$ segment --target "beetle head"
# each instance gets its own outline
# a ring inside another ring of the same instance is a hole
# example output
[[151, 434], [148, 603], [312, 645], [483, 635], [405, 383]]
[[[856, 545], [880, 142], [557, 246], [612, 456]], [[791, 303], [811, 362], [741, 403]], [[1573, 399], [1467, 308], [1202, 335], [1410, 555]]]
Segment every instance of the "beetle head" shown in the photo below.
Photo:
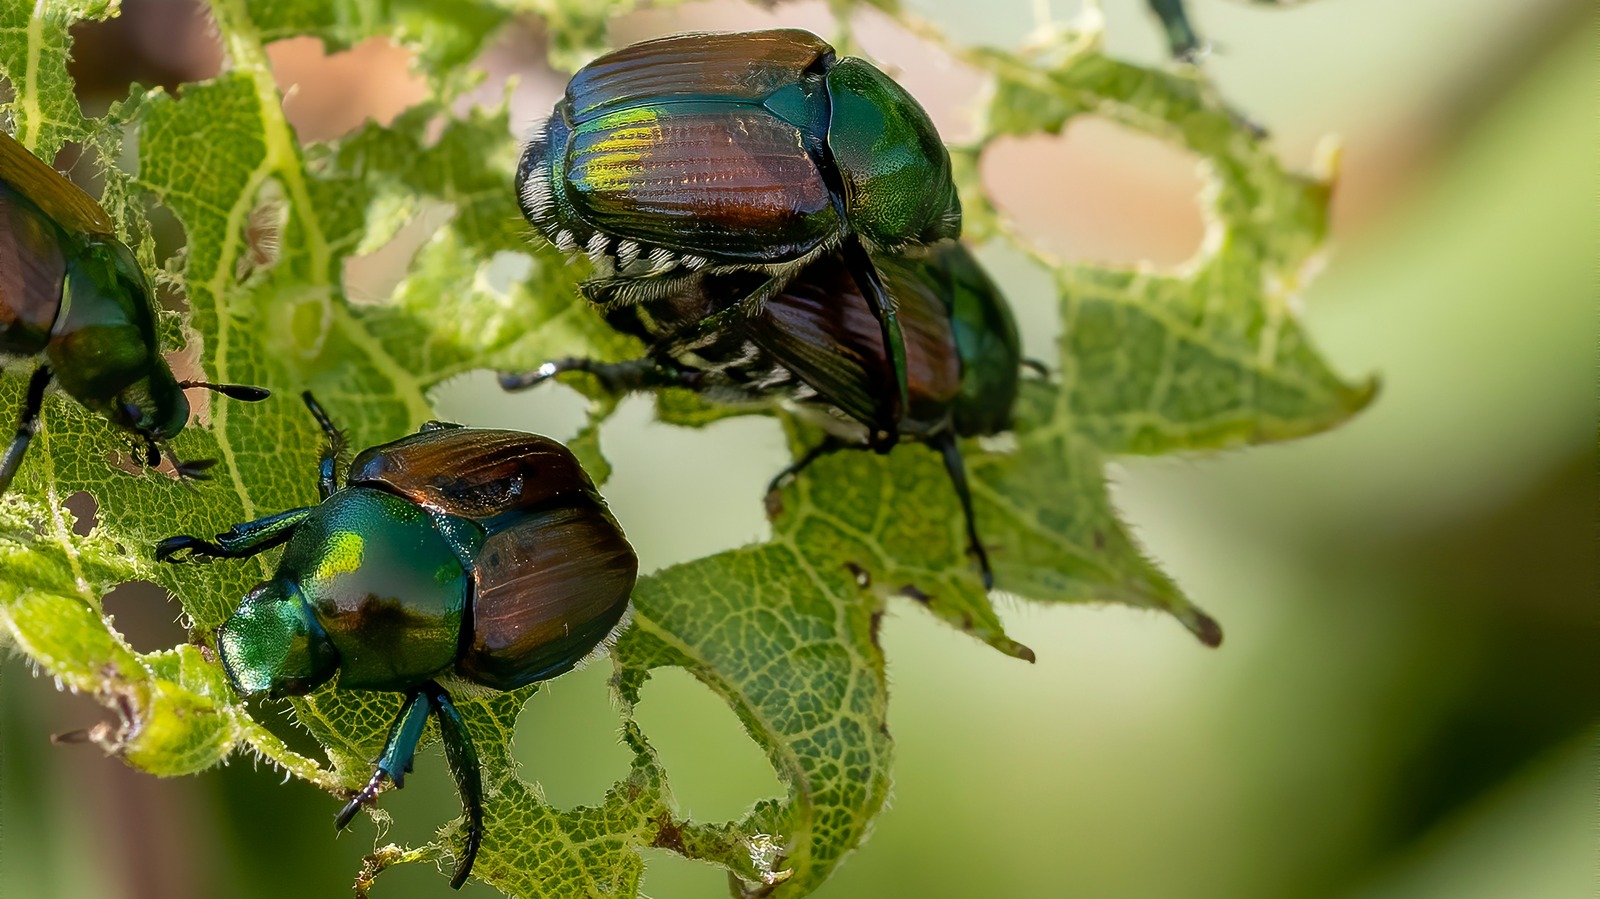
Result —
[[166, 441], [174, 437], [184, 428], [190, 413], [190, 406], [185, 395], [165, 364], [157, 364], [147, 375], [132, 382], [118, 391], [110, 404], [108, 416], [113, 423], [153, 441]]
[[338, 668], [338, 654], [304, 600], [296, 584], [281, 579], [261, 584], [249, 593], [218, 631], [218, 643], [225, 671], [239, 692], [249, 695], [265, 693], [274, 698], [290, 695], [304, 695], [329, 680]]

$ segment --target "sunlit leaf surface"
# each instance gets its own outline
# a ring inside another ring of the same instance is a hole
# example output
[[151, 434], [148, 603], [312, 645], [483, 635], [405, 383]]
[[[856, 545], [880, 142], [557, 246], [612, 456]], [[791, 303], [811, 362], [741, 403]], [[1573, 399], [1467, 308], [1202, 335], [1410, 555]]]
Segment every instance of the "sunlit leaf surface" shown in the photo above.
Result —
[[[190, 488], [161, 475], [129, 476], [124, 439], [68, 399], [52, 395], [30, 457], [0, 509], [0, 633], [62, 686], [94, 696], [115, 714], [90, 737], [134, 766], [163, 775], [194, 773], [247, 751], [337, 794], [365, 782], [399, 696], [324, 690], [293, 703], [293, 715], [324, 750], [323, 760], [295, 754], [235, 696], [206, 644], [241, 595], [269, 572], [272, 555], [233, 564], [155, 565], [150, 547], [171, 533], [213, 533], [253, 517], [314, 502], [319, 432], [292, 397], [311, 387], [360, 447], [396, 438], [433, 416], [428, 389], [471, 368], [525, 368], [559, 355], [625, 358], [639, 349], [608, 331], [574, 294], [583, 270], [526, 236], [509, 186], [517, 149], [504, 110], [453, 112], [452, 97], [472, 80], [470, 62], [516, 13], [544, 17], [554, 65], [576, 67], [604, 43], [607, 17], [634, 4], [567, 0], [426, 0], [418, 3], [215, 0], [211, 6], [229, 61], [217, 79], [132, 97], [101, 121], [83, 117], [65, 70], [71, 22], [115, 13], [114, 2], [46, 3], [0, 2], [0, 69], [13, 93], [7, 108], [16, 137], [46, 160], [69, 140], [111, 159], [126, 137], [137, 138], [137, 170], [108, 170], [104, 203], [148, 263], [155, 262], [140, 212], [145, 202], [164, 204], [184, 226], [186, 251], [160, 264], [179, 278], [186, 307], [165, 329], [190, 344], [207, 379], [265, 385], [279, 396], [258, 406], [215, 401], [173, 445], [182, 458], [219, 458], [216, 479]], [[1109, 456], [1214, 449], [1305, 435], [1340, 423], [1373, 396], [1331, 372], [1297, 325], [1292, 306], [1324, 237], [1329, 182], [1284, 172], [1246, 120], [1224, 106], [1197, 72], [1141, 69], [1100, 55], [1095, 35], [1069, 33], [1024, 55], [962, 48], [892, 4], [878, 3], [907, 26], [995, 79], [982, 137], [955, 152], [972, 238], [1013, 241], [1054, 272], [1064, 326], [1055, 378], [1027, 384], [1013, 441], [966, 448], [982, 528], [1003, 590], [1037, 602], [1116, 602], [1166, 611], [1210, 645], [1222, 631], [1140, 552], [1109, 501], [1102, 467]], [[913, 602], [1003, 653], [1030, 660], [1033, 652], [1007, 636], [964, 551], [961, 517], [933, 452], [907, 444], [886, 458], [851, 452], [823, 460], [782, 494], [771, 541], [675, 566], [640, 581], [631, 627], [612, 651], [632, 768], [599, 807], [556, 810], [517, 774], [507, 745], [529, 690], [462, 699], [489, 788], [487, 836], [474, 874], [513, 896], [635, 895], [644, 869], [637, 847], [656, 846], [726, 866], [739, 892], [793, 896], [813, 890], [865, 837], [889, 795], [892, 748], [878, 620], [894, 597]], [[979, 192], [976, 163], [995, 137], [1054, 131], [1089, 112], [1183, 145], [1206, 160], [1208, 241], [1182, 276], [1058, 264], [1018, 235]], [[686, 821], [673, 801], [667, 772], [630, 714], [645, 680], [661, 666], [683, 666], [729, 704], [789, 789], [785, 799], [761, 802], [736, 822]], [[269, 41], [305, 33], [337, 49], [380, 34], [414, 49], [435, 95], [388, 126], [369, 125], [340, 141], [303, 147], [287, 123], [262, 47]], [[132, 651], [100, 612], [100, 599], [119, 582], [150, 579], [174, 592], [193, 623], [193, 644], [147, 655]], [[344, 262], [378, 247], [427, 209], [441, 218], [388, 298], [346, 296]], [[440, 861], [460, 844], [454, 822], [431, 845], [376, 851], [359, 876], [361, 891], [392, 864]], [[662, 397], [663, 418], [692, 425], [725, 414], [683, 395]], [[81, 490], [98, 500], [98, 526], [82, 537], [63, 501]], [[0, 379], [0, 410], [20, 407], [26, 361]], [[597, 431], [589, 428], [577, 448], [601, 475]], [[271, 253], [260, 252], [262, 222], [272, 232]]]

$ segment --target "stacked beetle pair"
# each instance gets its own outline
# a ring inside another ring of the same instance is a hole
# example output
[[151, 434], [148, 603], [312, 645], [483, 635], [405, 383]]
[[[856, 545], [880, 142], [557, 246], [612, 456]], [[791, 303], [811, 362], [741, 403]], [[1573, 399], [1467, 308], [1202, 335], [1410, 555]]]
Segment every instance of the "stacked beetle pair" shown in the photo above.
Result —
[[[526, 218], [558, 248], [587, 253], [597, 272], [583, 289], [614, 327], [647, 341], [646, 357], [618, 364], [567, 358], [501, 381], [509, 389], [531, 386], [567, 370], [590, 372], [616, 391], [682, 385], [721, 400], [784, 399], [823, 422], [829, 436], [773, 480], [773, 489], [824, 453], [850, 446], [887, 452], [902, 438], [925, 442], [940, 453], [966, 514], [969, 544], [988, 587], [993, 577], [977, 531], [956, 438], [1008, 429], [1021, 361], [1016, 327], [998, 290], [959, 242], [960, 212], [947, 153], [922, 107], [882, 72], [803, 31], [690, 35], [645, 42], [604, 56], [580, 70], [521, 158], [515, 188]], [[465, 841], [451, 883], [459, 888], [470, 872], [483, 835], [482, 781], [471, 737], [442, 680], [506, 690], [558, 676], [592, 653], [622, 622], [637, 572], [637, 558], [595, 488], [566, 447], [536, 435], [429, 423], [417, 434], [361, 452], [340, 485], [340, 433], [308, 393], [304, 399], [328, 437], [318, 473], [321, 503], [241, 524], [211, 539], [177, 535], [158, 544], [158, 559], [239, 559], [285, 545], [273, 577], [250, 592], [216, 634], [225, 673], [243, 694], [303, 695], [337, 677], [337, 688], [394, 691], [405, 695], [371, 779], [338, 813], [341, 828], [390, 781], [401, 786], [430, 715], [436, 719], [465, 810]], [[0, 253], [19, 262], [0, 277], [0, 351], [46, 356], [68, 394], [147, 442], [149, 463], [188, 418], [180, 387], [212, 385], [176, 382], [159, 353], [149, 284], [97, 205], [9, 138], [0, 141]], [[28, 390], [22, 425], [0, 468], [2, 492], [31, 436], [51, 369], [41, 365]], [[263, 399], [259, 388], [220, 386], [231, 397]]]
[[1004, 298], [960, 243], [960, 210], [947, 152], [924, 110], [900, 86], [860, 58], [837, 59], [832, 48], [809, 32], [783, 30], [749, 34], [685, 35], [641, 43], [598, 59], [574, 75], [564, 97], [524, 151], [516, 181], [523, 214], [556, 247], [588, 253], [597, 273], [583, 288], [614, 327], [646, 341], [644, 358], [611, 365], [577, 357], [549, 363], [532, 373], [502, 375], [506, 389], [528, 388], [565, 371], [586, 371], [616, 391], [682, 385], [721, 399], [785, 398], [822, 425], [829, 436], [772, 481], [772, 490], [822, 455], [848, 446], [887, 452], [902, 438], [922, 440], [940, 453], [965, 513], [969, 545], [988, 588], [994, 579], [977, 530], [957, 437], [1008, 430], [1021, 365], [1019, 336]]

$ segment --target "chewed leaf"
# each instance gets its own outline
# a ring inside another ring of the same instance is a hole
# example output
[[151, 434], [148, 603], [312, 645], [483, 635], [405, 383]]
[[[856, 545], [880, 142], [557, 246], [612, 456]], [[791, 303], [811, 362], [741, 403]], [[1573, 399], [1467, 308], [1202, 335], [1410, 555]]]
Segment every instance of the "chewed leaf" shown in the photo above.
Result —
[[[302, 757], [252, 715], [214, 659], [215, 631], [252, 586], [271, 575], [273, 555], [207, 564], [155, 564], [154, 543], [176, 533], [212, 535], [246, 519], [315, 503], [321, 432], [291, 397], [311, 387], [357, 449], [397, 438], [436, 416], [427, 392], [472, 369], [529, 370], [558, 357], [634, 358], [643, 347], [609, 329], [576, 292], [590, 268], [529, 237], [511, 185], [519, 148], [507, 107], [463, 109], [460, 94], [481, 76], [470, 64], [528, 9], [544, 18], [553, 67], [575, 69], [607, 41], [607, 23], [635, 0], [414, 0], [215, 0], [209, 5], [229, 63], [219, 76], [170, 93], [137, 91], [100, 120], [83, 116], [66, 71], [72, 23], [113, 14], [114, 0], [0, 4], [0, 71], [10, 88], [9, 123], [22, 144], [47, 162], [69, 141], [109, 166], [127, 137], [137, 163], [108, 171], [101, 202], [123, 236], [180, 288], [187, 313], [163, 329], [186, 340], [199, 379], [272, 388], [273, 400], [249, 405], [216, 396], [171, 446], [182, 461], [216, 460], [209, 481], [189, 483], [127, 467], [127, 440], [63, 394], [46, 398], [42, 427], [9, 495], [0, 499], [0, 638], [65, 687], [93, 696], [111, 712], [84, 735], [134, 766], [163, 776], [197, 772], [245, 751], [341, 797], [366, 781], [401, 697], [326, 687], [287, 706], [318, 744], [327, 762]], [[1103, 469], [1108, 456], [1225, 447], [1295, 437], [1337, 425], [1372, 399], [1372, 386], [1345, 383], [1314, 350], [1295, 318], [1295, 301], [1321, 254], [1332, 172], [1309, 178], [1283, 170], [1251, 123], [1222, 103], [1202, 76], [1143, 68], [1104, 57], [1092, 36], [1068, 33], [1025, 54], [962, 48], [893, 3], [871, 2], [994, 81], [983, 132], [954, 156], [970, 237], [1012, 240], [1052, 273], [1060, 296], [1010, 298], [1059, 310], [1064, 323], [1054, 381], [1027, 383], [1013, 435], [963, 443], [980, 529], [1001, 590], [1043, 603], [1114, 602], [1168, 612], [1212, 646], [1222, 633], [1138, 547], [1109, 501]], [[630, 769], [595, 807], [552, 807], [511, 758], [510, 735], [534, 690], [462, 692], [457, 701], [482, 759], [487, 829], [474, 875], [511, 896], [638, 895], [648, 846], [724, 867], [742, 895], [801, 896], [815, 889], [865, 838], [888, 799], [892, 747], [879, 623], [890, 603], [916, 604], [1002, 653], [1031, 661], [1034, 652], [1008, 635], [968, 556], [961, 512], [937, 454], [908, 442], [887, 456], [845, 452], [823, 459], [777, 497], [771, 540], [681, 564], [639, 580], [632, 623], [612, 651]], [[1063, 264], [1034, 248], [983, 194], [981, 156], [998, 136], [1053, 131], [1089, 112], [1182, 145], [1205, 160], [1209, 236], [1202, 254], [1173, 276]], [[690, 820], [674, 801], [669, 772], [632, 714], [644, 681], [664, 666], [682, 666], [730, 706], [788, 790], [729, 821]], [[370, 123], [339, 141], [305, 147], [289, 125], [263, 48], [269, 41], [310, 34], [332, 51], [378, 36], [412, 49], [433, 94], [386, 126]], [[101, 596], [135, 578], [169, 588], [192, 624], [190, 643], [152, 654], [132, 651], [100, 609]], [[359, 896], [390, 866], [438, 863], [463, 850], [459, 821], [422, 846], [375, 848], [356, 879]], [[348, 262], [397, 241], [410, 243], [399, 281], [349, 297]], [[656, 398], [661, 420], [691, 426], [772, 408], [721, 405], [672, 389]], [[576, 377], [596, 415], [573, 443], [598, 482], [608, 474], [597, 425], [616, 405], [593, 381]], [[147, 200], [163, 205], [184, 229], [185, 251], [160, 262], [139, 216]], [[63, 499], [84, 490], [98, 501], [98, 526], [80, 535]], [[26, 368], [0, 374], [0, 409], [20, 408]]]

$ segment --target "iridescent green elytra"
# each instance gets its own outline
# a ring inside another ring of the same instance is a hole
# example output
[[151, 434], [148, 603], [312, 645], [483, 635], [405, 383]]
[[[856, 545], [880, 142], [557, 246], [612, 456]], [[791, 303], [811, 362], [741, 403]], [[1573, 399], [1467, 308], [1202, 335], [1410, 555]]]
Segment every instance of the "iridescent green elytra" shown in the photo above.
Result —
[[750, 270], [761, 274], [718, 320], [692, 323], [699, 334], [715, 331], [728, 319], [750, 314], [820, 256], [837, 252], [851, 269], [879, 325], [882, 350], [891, 361], [895, 389], [879, 392], [870, 441], [881, 451], [893, 445], [907, 393], [903, 336], [896, 320], [895, 299], [882, 283], [869, 254], [906, 252], [960, 235], [961, 214], [948, 154], [925, 111], [902, 87], [861, 58], [837, 59], [830, 45], [804, 30], [776, 30], [733, 34], [685, 34], [635, 44], [596, 59], [573, 76], [562, 99], [525, 149], [516, 178], [519, 200], [527, 220], [560, 249], [586, 252], [597, 268], [584, 293], [606, 308], [658, 299], [688, 289], [705, 275]]
[[[130, 251], [117, 237], [108, 215], [89, 196], [0, 130], [0, 356], [44, 356], [30, 381], [16, 434], [0, 460], [0, 494], [10, 486], [35, 431], [46, 388], [53, 378], [69, 396], [144, 442], [146, 465], [159, 464], [157, 444], [175, 436], [185, 425], [191, 410], [182, 389], [202, 386], [242, 400], [263, 400], [268, 393], [260, 388], [178, 381], [161, 355], [150, 283]], [[173, 463], [180, 474], [198, 478], [210, 462]]]
[[466, 838], [451, 884], [458, 888], [469, 875], [482, 836], [483, 800], [476, 751], [441, 677], [504, 691], [556, 676], [574, 667], [620, 626], [637, 573], [637, 557], [594, 487], [568, 449], [544, 437], [512, 431], [470, 429], [432, 423], [409, 437], [366, 450], [355, 459], [341, 488], [335, 469], [340, 437], [309, 393], [304, 399], [330, 438], [320, 466], [321, 503], [235, 526], [212, 541], [189, 536], [171, 537], [157, 545], [156, 558], [172, 562], [182, 555], [240, 559], [286, 543], [272, 578], [250, 591], [216, 634], [224, 670], [241, 693], [275, 696], [303, 695], [337, 677], [337, 688], [402, 692], [406, 696], [369, 783], [342, 808], [335, 823], [343, 828], [363, 805], [373, 803], [385, 778], [401, 787], [429, 716], [436, 716], [467, 819]]

